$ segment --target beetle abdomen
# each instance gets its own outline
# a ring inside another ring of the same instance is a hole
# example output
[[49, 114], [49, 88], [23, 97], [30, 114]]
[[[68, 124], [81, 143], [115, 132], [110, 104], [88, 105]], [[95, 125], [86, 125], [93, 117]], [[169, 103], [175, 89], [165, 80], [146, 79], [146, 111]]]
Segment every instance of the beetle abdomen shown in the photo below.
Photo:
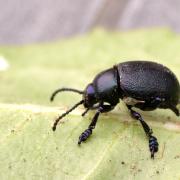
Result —
[[179, 94], [180, 88], [179, 83], [175, 75], [166, 67], [160, 64], [154, 62], [144, 61], [128, 61], [130, 62], [121, 63], [117, 66], [120, 79], [120, 87], [127, 97], [128, 96], [135, 98], [146, 100], [148, 100], [153, 97], [165, 98], [166, 100], [167, 101], [175, 105], [178, 104], [179, 98]]

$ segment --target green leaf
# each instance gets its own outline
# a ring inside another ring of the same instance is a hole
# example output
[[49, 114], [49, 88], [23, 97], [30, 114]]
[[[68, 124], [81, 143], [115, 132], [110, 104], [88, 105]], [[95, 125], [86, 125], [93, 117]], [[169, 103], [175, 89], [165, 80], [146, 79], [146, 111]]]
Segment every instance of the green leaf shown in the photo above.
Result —
[[94, 113], [93, 111], [83, 118], [81, 116], [83, 108], [78, 108], [62, 120], [54, 133], [51, 128], [55, 118], [76, 102], [82, 98], [78, 95], [70, 94], [59, 95], [53, 104], [49, 104], [49, 96], [56, 88], [64, 86], [74, 87], [80, 89], [84, 89], [87, 84], [90, 83], [97, 73], [107, 68], [112, 67], [113, 64], [132, 59], [144, 59], [157, 61], [167, 66], [180, 78], [180, 51], [178, 50], [180, 46], [180, 37], [167, 30], [140, 30], [132, 32], [116, 33], [110, 33], [99, 29], [85, 36], [74, 38], [70, 40], [48, 44], [31, 45], [20, 47], [0, 47], [0, 54], [9, 64], [9, 68], [5, 71], [0, 71], [1, 85], [0, 93], [1, 99], [0, 110], [0, 179], [6, 180], [18, 179], [74, 179], [106, 180], [113, 179], [173, 179], [180, 179], [180, 120], [169, 110], [157, 110], [150, 112], [143, 112], [139, 110], [145, 120], [153, 129], [154, 134], [158, 139], [159, 145], [159, 151], [155, 156], [154, 160], [150, 159], [150, 153], [148, 147], [148, 141], [140, 124], [131, 118], [123, 103], [119, 104], [114, 111], [101, 115], [96, 128], [87, 142], [77, 145], [78, 137], [88, 126]]

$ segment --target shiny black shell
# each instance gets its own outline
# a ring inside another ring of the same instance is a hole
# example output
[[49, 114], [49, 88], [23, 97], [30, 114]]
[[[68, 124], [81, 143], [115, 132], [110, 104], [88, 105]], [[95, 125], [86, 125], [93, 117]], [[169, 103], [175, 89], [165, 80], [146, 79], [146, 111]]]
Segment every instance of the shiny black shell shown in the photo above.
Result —
[[119, 76], [119, 85], [121, 89], [123, 96], [133, 97], [133, 98], [146, 101], [149, 101], [157, 97], [165, 100], [162, 104], [162, 108], [164, 106], [165, 108], [169, 106], [170, 105], [174, 105], [174, 106], [178, 104], [180, 92], [180, 86], [178, 81], [176, 77], [172, 71], [166, 67], [160, 64], [154, 62], [144, 61], [131, 61], [127, 62], [121, 63], [116, 66], [118, 70]]
[[111, 69], [108, 69], [99, 73], [95, 78], [93, 82], [93, 85], [96, 92], [96, 97], [98, 101], [104, 100], [102, 101], [107, 102], [111, 104], [112, 105], [116, 105], [119, 101], [118, 83], [117, 78], [118, 74], [116, 72], [114, 68], [109, 68]]

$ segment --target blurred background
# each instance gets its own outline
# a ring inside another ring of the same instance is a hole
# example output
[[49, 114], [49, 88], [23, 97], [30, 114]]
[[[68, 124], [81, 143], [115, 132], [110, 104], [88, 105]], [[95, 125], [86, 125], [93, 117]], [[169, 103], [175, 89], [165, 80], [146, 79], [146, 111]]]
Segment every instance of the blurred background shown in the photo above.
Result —
[[176, 32], [180, 32], [180, 1], [178, 0], [136, 0], [93, 0], [89, 1], [81, 0], [30, 0], [23, 1], [25, 0], [0, 0], [0, 44], [22, 44], [51, 41], [74, 36], [90, 31], [95, 27], [102, 27], [111, 30], [125, 30], [149, 27], [168, 27]]

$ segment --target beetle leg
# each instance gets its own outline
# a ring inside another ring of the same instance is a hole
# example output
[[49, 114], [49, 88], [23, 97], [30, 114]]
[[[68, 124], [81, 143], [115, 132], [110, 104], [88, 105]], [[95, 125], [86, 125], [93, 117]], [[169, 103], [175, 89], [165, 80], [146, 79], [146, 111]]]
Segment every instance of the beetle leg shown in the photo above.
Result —
[[157, 138], [154, 136], [152, 136], [153, 133], [151, 128], [148, 125], [143, 119], [139, 113], [131, 109], [131, 106], [127, 106], [130, 111], [131, 114], [133, 118], [134, 118], [138, 120], [139, 120], [146, 134], [149, 139], [149, 149], [151, 153], [151, 158], [154, 158], [154, 152], [155, 154], [158, 150], [158, 145], [159, 145], [157, 141]]
[[78, 145], [79, 144], [80, 145], [82, 141], [86, 141], [88, 137], [92, 134], [92, 131], [95, 127], [99, 116], [101, 112], [101, 111], [102, 110], [98, 109], [92, 120], [92, 121], [88, 127], [89, 128], [85, 130], [79, 137]]
[[[157, 106], [161, 103], [165, 101], [165, 98], [161, 98], [157, 97], [155, 98], [153, 98], [152, 102], [151, 100], [151, 105], [153, 105]], [[169, 110], [170, 109], [178, 116], [180, 116], [180, 113], [179, 110], [176, 108], [177, 107], [172, 104], [170, 104], [169, 106]]]
[[180, 112], [179, 111], [176, 107], [172, 105], [170, 108], [177, 116], [180, 116]]
[[82, 141], [86, 141], [91, 134], [92, 134], [92, 130], [95, 128], [98, 118], [100, 114], [100, 113], [107, 112], [113, 109], [114, 107], [115, 106], [107, 105], [102, 105], [104, 104], [100, 105], [100, 106], [94, 116], [89, 126], [87, 127], [89, 128], [85, 130], [79, 137], [79, 139], [78, 144], [80, 145]]
[[80, 115], [85, 116], [87, 114], [90, 109], [91, 108], [88, 108]]

